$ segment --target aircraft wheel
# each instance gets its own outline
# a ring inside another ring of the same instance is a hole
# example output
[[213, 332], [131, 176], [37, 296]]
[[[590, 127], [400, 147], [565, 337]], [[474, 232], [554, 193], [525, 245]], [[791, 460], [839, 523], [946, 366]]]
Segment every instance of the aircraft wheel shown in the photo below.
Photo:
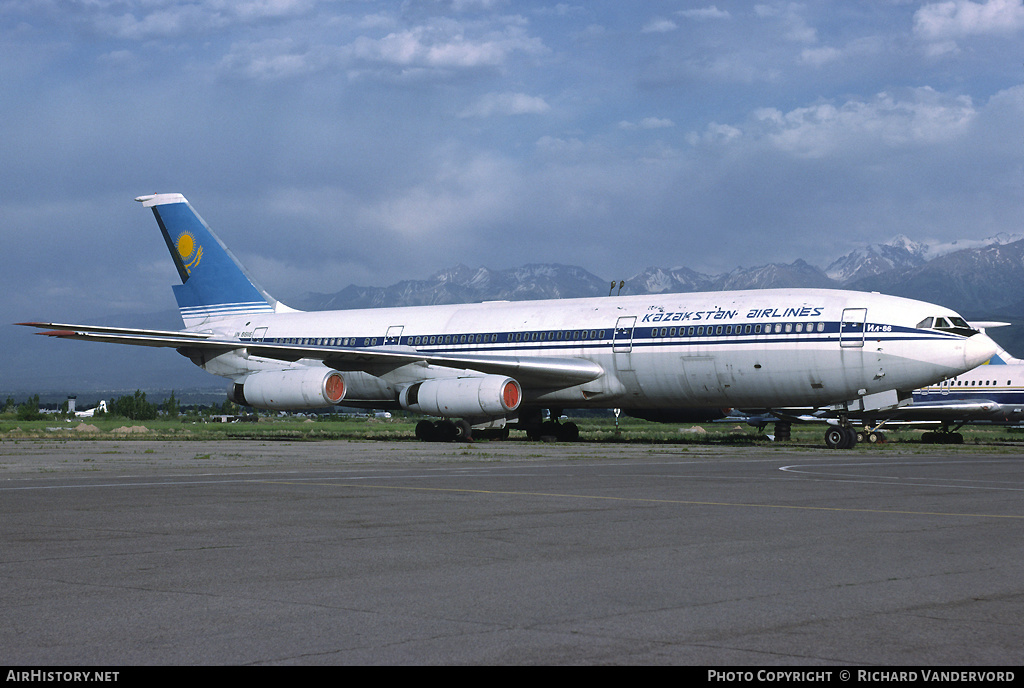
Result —
[[437, 435], [435, 441], [450, 442], [455, 440], [457, 436], [457, 430], [454, 423], [449, 420], [439, 420], [434, 423]]
[[837, 426], [829, 428], [825, 434], [825, 442], [827, 447], [831, 449], [840, 449], [847, 448], [849, 440], [844, 428]]
[[775, 434], [775, 441], [787, 441], [791, 440], [791, 423], [789, 422], [779, 421], [774, 424]]
[[453, 427], [455, 431], [454, 440], [459, 441], [469, 442], [473, 441], [472, 428], [469, 422], [463, 419], [458, 420], [453, 422]]
[[416, 438], [422, 441], [434, 441], [437, 439], [437, 435], [435, 425], [433, 422], [426, 420], [422, 420], [417, 423], [415, 430], [415, 434]]
[[963, 437], [961, 433], [951, 433], [948, 439], [948, 443], [953, 444], [963, 444]]
[[852, 428], [846, 428], [839, 426], [829, 428], [826, 432], [825, 438], [826, 446], [831, 449], [848, 449], [854, 446], [857, 442], [857, 432]]
[[566, 442], [575, 442], [579, 440], [579, 428], [574, 422], [568, 422], [557, 426], [558, 436], [558, 440]]
[[559, 439], [559, 428], [558, 424], [552, 421], [546, 421], [541, 424], [539, 435], [539, 439], [542, 441], [551, 441]]
[[882, 432], [877, 431], [867, 432], [866, 441], [872, 444], [881, 443], [885, 442], [885, 438]]

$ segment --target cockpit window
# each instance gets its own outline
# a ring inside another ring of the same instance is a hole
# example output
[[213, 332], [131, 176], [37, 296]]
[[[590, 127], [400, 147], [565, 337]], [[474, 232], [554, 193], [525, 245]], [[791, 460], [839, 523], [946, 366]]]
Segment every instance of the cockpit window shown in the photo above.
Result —
[[959, 316], [942, 317], [926, 318], [919, 323], [917, 327], [921, 329], [927, 329], [932, 328], [941, 331], [968, 337], [978, 333], [978, 331], [970, 326], [969, 323]]
[[953, 327], [971, 329], [969, 324], [962, 318], [954, 316], [950, 318]]

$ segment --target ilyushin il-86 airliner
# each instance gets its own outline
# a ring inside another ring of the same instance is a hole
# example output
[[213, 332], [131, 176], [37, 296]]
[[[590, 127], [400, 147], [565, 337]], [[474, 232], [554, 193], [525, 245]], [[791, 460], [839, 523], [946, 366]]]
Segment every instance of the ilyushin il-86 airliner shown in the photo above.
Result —
[[844, 414], [899, 406], [909, 400], [912, 391], [972, 369], [996, 353], [997, 345], [946, 307], [873, 293], [815, 289], [788, 289], [609, 297], [311, 312], [298, 311], [281, 304], [259, 287], [181, 194], [155, 194], [136, 199], [152, 210], [183, 283], [172, 287], [186, 328], [179, 332], [51, 323], [19, 323], [43, 329], [51, 337], [173, 348], [210, 373], [229, 378], [228, 398], [240, 404], [263, 409], [296, 410], [343, 406], [406, 410], [440, 419], [417, 424], [416, 435], [423, 440], [470, 439], [473, 434], [505, 434], [513, 424], [533, 438], [577, 439], [578, 427], [557, 421], [565, 408], [620, 408], [635, 416], [678, 419], [710, 407], [754, 407], [833, 406], [840, 414], [843, 437], [825, 440], [832, 447], [851, 446], [855, 433]]

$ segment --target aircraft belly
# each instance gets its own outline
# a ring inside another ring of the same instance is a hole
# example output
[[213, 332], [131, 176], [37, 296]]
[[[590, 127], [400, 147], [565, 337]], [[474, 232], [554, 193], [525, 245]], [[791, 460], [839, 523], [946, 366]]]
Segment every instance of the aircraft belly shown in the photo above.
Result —
[[760, 347], [734, 348], [726, 352], [714, 350], [710, 347], [681, 354], [678, 350], [652, 354], [633, 361], [635, 383], [629, 384], [629, 375], [622, 377], [628, 389], [627, 398], [638, 403], [691, 406], [727, 404], [737, 406], [819, 405], [849, 400], [864, 394], [891, 390], [894, 380], [885, 371], [898, 365], [875, 352], [844, 350], [827, 343], [819, 346], [809, 346], [798, 352], [788, 349]]
[[805, 363], [794, 365], [792, 357], [780, 353], [751, 348], [726, 352], [715, 351], [709, 348], [680, 354], [678, 350], [649, 355], [636, 365], [637, 394], [632, 397], [642, 397], [645, 404], [664, 404], [672, 406], [731, 405], [743, 404], [760, 405], [773, 405], [781, 398], [816, 400], [824, 390]]

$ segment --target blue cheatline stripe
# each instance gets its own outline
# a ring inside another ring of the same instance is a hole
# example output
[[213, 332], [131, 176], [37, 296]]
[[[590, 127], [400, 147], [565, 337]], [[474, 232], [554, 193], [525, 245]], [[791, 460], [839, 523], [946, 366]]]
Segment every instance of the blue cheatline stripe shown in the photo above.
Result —
[[913, 397], [915, 402], [970, 401], [974, 402], [981, 401], [989, 401], [997, 404], [1016, 405], [1024, 402], [1024, 389], [1018, 386], [1009, 386], [972, 387], [974, 388], [952, 387], [948, 393], [940, 393], [936, 387], [930, 387], [928, 393], [924, 393], [918, 390], [914, 390]]
[[[490, 353], [534, 351], [608, 350], [613, 346], [629, 346], [634, 350], [668, 346], [684, 350], [691, 347], [755, 344], [760, 345], [773, 345], [797, 342], [809, 344], [838, 344], [839, 323], [826, 323], [823, 332], [801, 333], [757, 333], [734, 335], [654, 336], [650, 334], [651, 328], [644, 328], [647, 333], [635, 332], [632, 338], [626, 337], [612, 338], [613, 327], [587, 329], [588, 337], [564, 338], [567, 334], [584, 332], [583, 329], [448, 334], [442, 335], [404, 335], [395, 342], [389, 342], [428, 353]], [[260, 339], [262, 343], [271, 344], [336, 348], [369, 348], [385, 346], [385, 336], [312, 337], [271, 337]], [[946, 341], [955, 335], [939, 332], [915, 330], [911, 328], [894, 328], [890, 333], [871, 333], [868, 339], [883, 342], [934, 340]], [[239, 341], [253, 341], [246, 337]], [[560, 332], [564, 339], [556, 338]], [[598, 336], [589, 337], [591, 332]]]

